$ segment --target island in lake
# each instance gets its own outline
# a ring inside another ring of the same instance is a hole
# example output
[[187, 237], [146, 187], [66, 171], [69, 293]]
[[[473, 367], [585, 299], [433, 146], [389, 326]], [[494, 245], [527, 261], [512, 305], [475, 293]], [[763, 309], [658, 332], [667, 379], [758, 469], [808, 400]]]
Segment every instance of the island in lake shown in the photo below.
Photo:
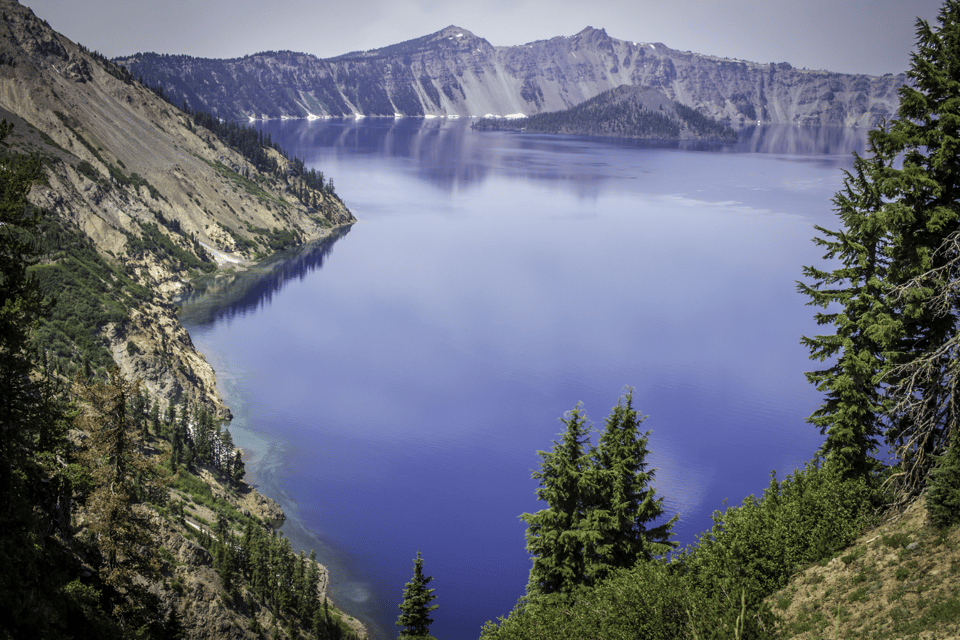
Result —
[[692, 139], [736, 141], [737, 133], [728, 126], [693, 109], [672, 100], [659, 90], [649, 87], [623, 85], [607, 91], [568, 109], [518, 117], [484, 117], [473, 124], [474, 128], [482, 130], [518, 130], [545, 133], [643, 139], [665, 139], [669, 140]]

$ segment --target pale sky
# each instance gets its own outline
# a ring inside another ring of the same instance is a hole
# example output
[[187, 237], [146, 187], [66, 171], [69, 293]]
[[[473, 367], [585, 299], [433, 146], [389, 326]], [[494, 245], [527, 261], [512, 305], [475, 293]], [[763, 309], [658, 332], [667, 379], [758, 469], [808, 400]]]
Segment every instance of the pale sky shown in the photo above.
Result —
[[231, 0], [24, 0], [36, 14], [72, 40], [111, 57], [146, 51], [229, 59], [268, 50], [290, 50], [325, 57], [385, 46], [429, 34], [454, 23], [498, 46], [518, 45], [562, 35], [571, 36], [586, 27], [604, 28], [611, 37], [638, 42], [661, 42], [672, 48], [759, 62], [788, 62], [797, 67], [876, 75], [906, 71], [915, 41], [915, 21], [918, 16], [934, 23], [942, 2], [937, 0], [471, 0]]

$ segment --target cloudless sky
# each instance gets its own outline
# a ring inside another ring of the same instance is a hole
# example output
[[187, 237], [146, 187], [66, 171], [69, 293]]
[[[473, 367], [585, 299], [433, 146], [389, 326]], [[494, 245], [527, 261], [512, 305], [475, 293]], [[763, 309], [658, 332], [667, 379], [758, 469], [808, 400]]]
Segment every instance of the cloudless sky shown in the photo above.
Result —
[[797, 67], [879, 75], [906, 71], [915, 40], [915, 21], [918, 16], [935, 23], [941, 0], [596, 0], [277, 0], [25, 0], [25, 4], [68, 38], [111, 57], [145, 51], [230, 59], [267, 50], [291, 50], [326, 57], [385, 46], [435, 32], [454, 23], [500, 47], [576, 33], [585, 27], [605, 28], [610, 36], [624, 40], [663, 43], [672, 48], [759, 62], [789, 62]]

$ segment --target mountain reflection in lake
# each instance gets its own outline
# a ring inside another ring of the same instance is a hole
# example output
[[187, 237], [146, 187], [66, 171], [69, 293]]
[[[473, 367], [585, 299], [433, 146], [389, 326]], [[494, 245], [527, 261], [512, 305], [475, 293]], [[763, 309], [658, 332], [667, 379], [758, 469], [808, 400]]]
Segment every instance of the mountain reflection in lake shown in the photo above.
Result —
[[283, 529], [334, 568], [334, 599], [383, 638], [394, 637], [397, 606], [419, 549], [438, 596], [432, 635], [447, 640], [475, 639], [483, 622], [509, 612], [524, 590], [529, 566], [519, 514], [539, 509], [530, 472], [561, 429], [558, 418], [580, 401], [599, 426], [626, 384], [636, 388], [636, 406], [646, 414], [658, 493], [681, 519], [675, 531], [685, 545], [710, 524], [710, 512], [766, 488], [771, 468], [784, 475], [812, 456], [822, 437], [804, 421], [820, 401], [802, 374], [813, 367], [798, 340], [818, 330], [795, 287], [802, 265], [819, 261], [812, 224], [836, 227], [831, 202], [854, 151], [863, 149], [866, 132], [789, 127], [748, 129], [730, 146], [630, 142], [471, 131], [469, 119], [262, 122], [274, 141], [334, 179], [336, 190], [359, 219], [347, 238], [286, 266], [277, 262], [267, 277], [231, 290], [215, 285], [212, 303], [191, 298], [183, 313], [193, 338], [215, 366], [243, 443], [261, 456], [251, 470], [266, 492], [279, 498], [292, 519]]
[[350, 227], [335, 229], [331, 235], [303, 247], [281, 252], [258, 264], [235, 272], [220, 273], [201, 277], [192, 282], [192, 287], [179, 301], [182, 322], [191, 326], [208, 325], [224, 319], [230, 320], [253, 312], [271, 301], [274, 294], [280, 291], [291, 280], [301, 280], [322, 267], [336, 242], [349, 233]]

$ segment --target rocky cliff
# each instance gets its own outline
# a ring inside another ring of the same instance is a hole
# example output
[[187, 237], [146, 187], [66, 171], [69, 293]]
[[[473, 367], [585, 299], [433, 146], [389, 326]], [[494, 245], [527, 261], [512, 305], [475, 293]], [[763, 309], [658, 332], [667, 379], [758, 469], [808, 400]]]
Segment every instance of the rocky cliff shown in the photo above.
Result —
[[678, 51], [659, 43], [639, 43], [612, 38], [602, 29], [587, 28], [575, 35], [508, 47], [497, 47], [464, 29], [452, 25], [431, 35], [380, 49], [325, 59], [294, 52], [265, 52], [230, 61], [141, 53], [116, 60], [148, 84], [160, 86], [176, 104], [185, 103], [225, 117], [242, 118], [372, 115], [448, 115], [469, 116], [527, 114], [563, 110], [620, 85], [650, 86], [672, 99], [732, 126], [753, 122], [867, 127], [895, 112], [898, 101], [896, 90], [905, 82], [905, 75], [876, 77], [797, 69], [785, 62], [765, 64]]
[[43, 157], [46, 181], [32, 190], [31, 201], [91, 239], [102, 258], [150, 293], [120, 321], [100, 323], [93, 339], [109, 350], [128, 378], [141, 378], [150, 394], [166, 401], [202, 403], [224, 416], [227, 412], [216, 391], [213, 372], [177, 319], [173, 301], [199, 267], [238, 266], [272, 251], [279, 237], [292, 244], [314, 240], [355, 219], [332, 191], [307, 189], [299, 178], [296, 165], [271, 148], [277, 170], [265, 174], [211, 132], [195, 125], [191, 118], [137, 82], [120, 67], [68, 40], [14, 0], [0, 0], [0, 116], [14, 123], [13, 148]]

